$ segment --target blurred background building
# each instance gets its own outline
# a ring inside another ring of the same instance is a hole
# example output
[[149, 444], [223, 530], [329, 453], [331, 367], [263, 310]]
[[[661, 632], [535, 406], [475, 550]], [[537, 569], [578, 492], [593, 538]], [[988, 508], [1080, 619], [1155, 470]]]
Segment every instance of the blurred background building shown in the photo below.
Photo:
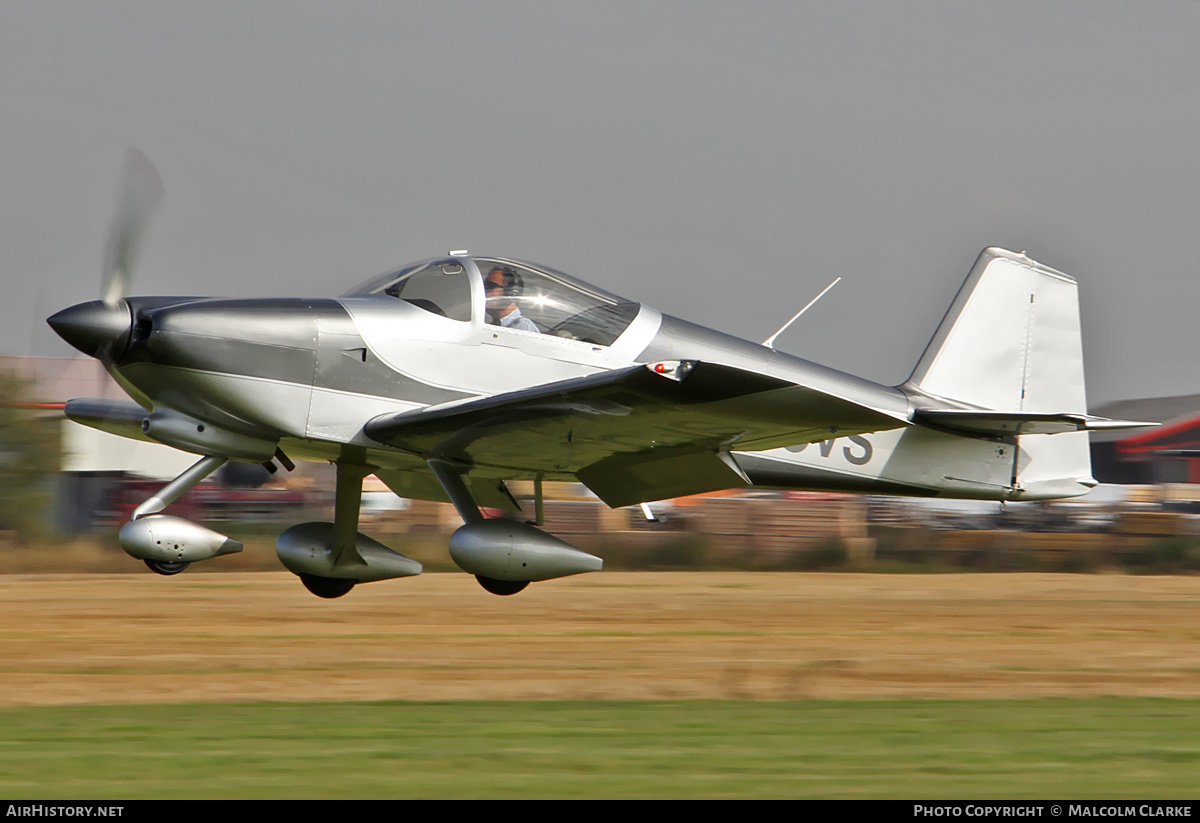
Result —
[[[59, 474], [54, 481], [46, 516], [53, 531], [64, 535], [79, 534], [125, 522], [135, 507], [197, 460], [196, 456], [162, 445], [127, 439], [74, 423], [61, 415], [68, 398], [83, 397], [123, 400], [129, 399], [98, 362], [80, 358], [34, 357], [0, 357], [0, 373], [21, 377], [23, 396], [14, 401], [42, 418], [43, 423], [60, 429]], [[301, 509], [306, 501], [305, 489], [312, 490], [322, 486], [312, 476], [322, 474], [321, 467], [311, 467], [295, 476], [268, 484], [272, 477], [264, 468], [231, 462], [221, 469], [214, 481], [202, 484], [173, 505], [181, 517], [208, 520], [243, 519], [281, 520]]]
[[1093, 476], [1102, 483], [1127, 484], [1200, 483], [1200, 395], [1179, 396], [1120, 401], [1099, 406], [1091, 413], [1110, 418], [1162, 423], [1160, 428], [1128, 431], [1099, 432], [1091, 434]]

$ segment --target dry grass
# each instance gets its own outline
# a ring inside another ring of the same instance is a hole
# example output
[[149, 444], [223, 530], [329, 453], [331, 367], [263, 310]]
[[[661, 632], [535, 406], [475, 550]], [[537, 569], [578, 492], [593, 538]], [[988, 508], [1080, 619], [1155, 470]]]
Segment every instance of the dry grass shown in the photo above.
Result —
[[1200, 578], [1025, 574], [903, 575], [767, 573], [601, 573], [534, 585], [517, 597], [487, 595], [465, 574], [438, 574], [361, 586], [339, 601], [315, 599], [289, 573], [188, 573], [172, 578], [143, 575], [0, 575], [0, 706], [255, 701], [636, 699], [969, 698], [1120, 695], [1200, 697]]

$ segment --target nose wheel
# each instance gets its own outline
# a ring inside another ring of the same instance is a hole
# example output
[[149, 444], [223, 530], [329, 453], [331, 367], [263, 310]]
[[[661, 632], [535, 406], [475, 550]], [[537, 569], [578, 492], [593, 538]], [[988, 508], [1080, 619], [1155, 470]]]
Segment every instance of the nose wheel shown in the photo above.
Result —
[[160, 575], [169, 576], [179, 574], [188, 568], [191, 562], [183, 561], [162, 561], [149, 559], [145, 559], [144, 563], [150, 570]]

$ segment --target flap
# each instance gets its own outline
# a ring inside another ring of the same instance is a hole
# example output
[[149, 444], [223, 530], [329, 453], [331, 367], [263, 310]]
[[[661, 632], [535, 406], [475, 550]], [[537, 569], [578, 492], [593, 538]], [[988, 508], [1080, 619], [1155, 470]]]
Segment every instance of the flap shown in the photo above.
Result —
[[678, 449], [637, 454], [617, 454], [599, 461], [579, 471], [578, 478], [609, 506], [615, 508], [650, 501], [684, 496], [731, 488], [747, 487], [753, 484], [728, 453]]

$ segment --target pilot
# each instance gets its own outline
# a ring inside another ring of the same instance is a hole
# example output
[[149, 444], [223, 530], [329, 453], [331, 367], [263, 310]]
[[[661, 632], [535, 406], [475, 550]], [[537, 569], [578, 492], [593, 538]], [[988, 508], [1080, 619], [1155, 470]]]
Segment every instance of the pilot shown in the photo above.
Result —
[[484, 281], [487, 304], [487, 313], [486, 320], [490, 324], [532, 332], [541, 333], [540, 328], [530, 319], [522, 315], [516, 301], [522, 296], [524, 288], [523, 280], [518, 272], [510, 266], [496, 266], [491, 269]]

